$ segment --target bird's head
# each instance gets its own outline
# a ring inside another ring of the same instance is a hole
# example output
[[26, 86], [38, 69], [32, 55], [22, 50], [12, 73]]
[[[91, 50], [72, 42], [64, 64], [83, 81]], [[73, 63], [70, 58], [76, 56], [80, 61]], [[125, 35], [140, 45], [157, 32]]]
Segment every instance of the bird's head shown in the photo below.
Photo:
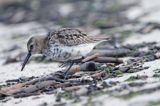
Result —
[[42, 53], [46, 46], [46, 37], [44, 36], [36, 36], [32, 37], [28, 40], [27, 45], [28, 53], [22, 65], [21, 71], [23, 71], [24, 68], [30, 57], [34, 54], [42, 54]]

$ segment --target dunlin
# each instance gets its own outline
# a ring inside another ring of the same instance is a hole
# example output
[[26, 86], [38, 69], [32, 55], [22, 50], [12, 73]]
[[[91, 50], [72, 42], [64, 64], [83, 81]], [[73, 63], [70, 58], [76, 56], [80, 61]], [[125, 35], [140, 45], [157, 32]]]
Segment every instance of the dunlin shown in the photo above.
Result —
[[76, 60], [81, 58], [87, 56], [97, 44], [107, 39], [109, 37], [94, 37], [88, 36], [83, 32], [77, 29], [67, 28], [63, 28], [49, 33], [48, 36], [35, 36], [30, 38], [27, 44], [28, 52], [28, 54], [24, 61], [23, 65], [22, 63], [22, 69], [20, 70], [23, 70], [27, 62], [31, 56], [31, 55], [36, 54], [41, 54], [48, 58], [49, 58], [55, 61], [62, 62], [68, 62], [70, 61], [71, 65], [67, 68], [66, 73], [67, 75], [67, 73], [72, 66]]

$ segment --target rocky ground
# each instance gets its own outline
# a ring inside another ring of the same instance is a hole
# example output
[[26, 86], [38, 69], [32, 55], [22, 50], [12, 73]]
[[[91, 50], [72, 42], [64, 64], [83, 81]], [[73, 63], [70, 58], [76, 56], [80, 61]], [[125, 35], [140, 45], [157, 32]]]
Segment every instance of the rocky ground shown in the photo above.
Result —
[[[29, 5], [24, 8], [24, 3], [17, 0], [18, 6], [15, 6], [15, 4], [6, 4], [12, 7], [14, 11], [11, 11], [10, 9], [0, 12], [4, 16], [0, 18], [1, 23], [0, 26], [0, 36], [4, 38], [0, 40], [0, 48], [1, 46], [0, 55], [0, 88], [8, 86], [6, 81], [9, 80], [32, 77], [38, 77], [56, 72], [58, 70], [62, 70], [57, 66], [60, 64], [46, 61], [41, 62], [38, 57], [33, 58], [27, 66], [24, 71], [20, 71], [22, 61], [23, 61], [26, 54], [26, 43], [30, 36], [37, 34], [46, 34], [49, 30], [67, 26], [72, 27], [77, 27], [85, 31], [90, 35], [107, 35], [114, 36], [115, 39], [114, 47], [118, 49], [124, 47], [132, 51], [124, 56], [118, 57], [124, 60], [124, 63], [117, 65], [113, 64], [111, 71], [116, 70], [117, 73], [110, 72], [108, 65], [104, 64], [107, 77], [102, 78], [91, 93], [82, 95], [76, 97], [71, 93], [60, 88], [56, 89], [56, 92], [60, 92], [61, 96], [61, 102], [56, 102], [57, 97], [56, 93], [47, 94], [43, 93], [22, 98], [16, 98], [9, 96], [0, 100], [0, 106], [20, 106], [24, 105], [29, 106], [38, 106], [67, 105], [102, 106], [110, 106], [114, 105], [125, 106], [160, 106], [160, 66], [159, 53], [160, 43], [159, 28], [160, 18], [159, 20], [160, 12], [160, 2], [157, 0], [132, 0], [128, 2], [122, 0], [120, 4], [117, 0], [113, 3], [109, 0], [99, 0], [99, 2], [94, 1], [93, 5], [89, 5], [91, 1], [72, 2], [72, 0], [66, 3], [60, 1], [56, 1], [58, 7], [55, 7], [48, 3], [43, 11], [47, 11], [48, 8], [55, 8], [53, 13], [45, 13], [50, 16], [43, 15], [39, 13], [38, 8], [42, 6], [43, 0], [39, 2], [32, 0], [36, 2], [29, 1]], [[74, 9], [75, 7], [83, 4], [84, 8], [78, 8], [76, 12]], [[37, 7], [33, 7], [31, 3], [39, 3]], [[104, 7], [104, 2], [111, 4]], [[29, 18], [25, 16], [30, 11]], [[118, 67], [118, 69], [113, 70], [113, 67]], [[6, 17], [9, 21], [5, 21]], [[82, 92], [86, 91], [82, 88]], [[57, 15], [52, 14], [57, 12]], [[26, 2], [28, 1], [24, 0], [22, 1]], [[91, 13], [88, 16], [87, 13]]]

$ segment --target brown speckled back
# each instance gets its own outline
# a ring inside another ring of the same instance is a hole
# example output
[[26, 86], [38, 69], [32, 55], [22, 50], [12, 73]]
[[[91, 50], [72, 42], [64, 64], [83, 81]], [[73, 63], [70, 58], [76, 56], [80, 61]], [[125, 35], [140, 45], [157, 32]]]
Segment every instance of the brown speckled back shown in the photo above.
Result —
[[57, 30], [49, 33], [48, 38], [49, 44], [57, 43], [68, 46], [72, 46], [86, 43], [90, 43], [94, 42], [94, 39], [93, 39], [85, 34], [85, 33], [77, 29], [67, 28], [63, 28], [58, 30]]

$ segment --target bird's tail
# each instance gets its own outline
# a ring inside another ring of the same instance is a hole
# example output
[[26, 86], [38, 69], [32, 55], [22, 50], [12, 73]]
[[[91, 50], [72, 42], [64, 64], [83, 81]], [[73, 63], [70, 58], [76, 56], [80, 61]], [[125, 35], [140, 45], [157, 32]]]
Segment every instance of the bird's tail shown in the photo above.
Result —
[[107, 36], [103, 36], [105, 35], [101, 36], [103, 35], [99, 36], [94, 36], [91, 38], [95, 41], [106, 41], [111, 40], [111, 38]]

